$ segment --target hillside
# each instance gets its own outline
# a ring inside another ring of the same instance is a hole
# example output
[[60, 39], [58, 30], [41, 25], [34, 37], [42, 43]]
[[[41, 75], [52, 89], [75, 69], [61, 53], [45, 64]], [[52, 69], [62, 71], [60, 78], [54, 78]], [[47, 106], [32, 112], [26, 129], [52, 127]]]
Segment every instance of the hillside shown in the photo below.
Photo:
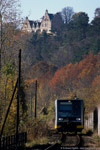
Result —
[[28, 78], [31, 78], [29, 79], [34, 78], [35, 78], [39, 79], [43, 77], [43, 76], [49, 72], [50, 73], [53, 75], [57, 69], [58, 68], [52, 65], [50, 65], [45, 61], [39, 61], [39, 62], [32, 66], [31, 67], [29, 71], [28, 69], [28, 75], [27, 73]]
[[38, 33], [38, 32], [30, 34], [30, 38], [26, 39], [25, 44], [25, 50], [24, 48], [25, 56], [24, 58], [25, 60], [28, 55], [29, 59], [30, 65], [33, 65], [39, 61], [46, 61], [58, 67], [59, 68], [67, 64], [72, 63], [78, 62], [83, 59], [83, 56], [87, 54], [91, 51], [94, 53], [92, 54], [97, 54], [100, 50], [100, 18], [94, 18], [94, 19], [90, 24], [89, 22], [89, 18], [87, 14], [83, 12], [80, 12], [73, 15], [73, 20], [71, 21], [67, 24], [62, 24], [64, 25], [56, 32], [55, 28], [54, 34], [55, 32], [57, 33], [55, 35], [53, 34], [47, 34], [45, 31], [41, 34]]
[[[95, 17], [89, 24], [89, 19], [88, 15], [84, 12], [78, 12], [80, 13], [76, 13], [72, 16], [72, 20], [68, 23], [64, 23], [59, 30], [59, 28], [58, 28], [51, 32], [57, 33], [55, 34], [47, 34], [45, 31], [41, 34], [37, 32], [35, 33], [31, 33], [25, 41], [25, 48], [23, 52], [23, 54], [25, 54], [23, 58], [29, 62], [26, 66], [27, 77], [25, 74], [26, 81], [30, 80], [30, 85], [34, 84], [34, 80], [38, 79], [39, 85], [39, 89], [38, 87], [39, 95], [39, 99], [40, 99], [47, 103], [52, 100], [55, 100], [51, 98], [54, 97], [64, 98], [69, 97], [75, 97], [75, 93], [79, 98], [83, 98], [86, 102], [86, 107], [90, 109], [93, 109], [93, 107], [89, 105], [94, 101], [97, 104], [95, 98], [93, 98], [91, 94], [93, 94], [92, 92], [94, 88], [92, 88], [92, 83], [94, 83], [95, 79], [99, 77], [99, 68], [97, 67], [99, 62], [100, 42], [100, 17]], [[57, 67], [59, 69], [56, 71]], [[45, 90], [47, 90], [46, 92], [45, 94]], [[87, 103], [88, 100], [88, 105]]]

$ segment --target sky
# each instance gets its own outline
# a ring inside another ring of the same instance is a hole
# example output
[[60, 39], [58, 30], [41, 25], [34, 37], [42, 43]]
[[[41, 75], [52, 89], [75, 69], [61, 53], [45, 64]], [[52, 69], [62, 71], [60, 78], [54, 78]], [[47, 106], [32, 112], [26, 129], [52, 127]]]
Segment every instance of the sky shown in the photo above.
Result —
[[92, 21], [94, 17], [94, 15], [95, 9], [99, 7], [100, 9], [100, 0], [20, 0], [21, 2], [22, 17], [26, 17], [26, 16], [31, 20], [38, 20], [44, 16], [46, 8], [49, 11], [47, 12], [54, 14], [61, 11], [64, 7], [72, 7], [75, 13], [76, 12], [84, 12], [88, 14], [90, 21]]

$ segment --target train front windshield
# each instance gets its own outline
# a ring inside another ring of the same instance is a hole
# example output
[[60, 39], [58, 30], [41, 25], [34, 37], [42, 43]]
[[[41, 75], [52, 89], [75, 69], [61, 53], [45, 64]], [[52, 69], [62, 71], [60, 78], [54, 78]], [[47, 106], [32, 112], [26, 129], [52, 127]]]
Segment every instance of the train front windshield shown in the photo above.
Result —
[[73, 102], [75, 103], [69, 102], [60, 102], [58, 106], [59, 112], [59, 117], [80, 117], [81, 113], [81, 106], [80, 108], [81, 103], [79, 102]]
[[68, 104], [63, 105], [65, 104], [60, 104], [60, 111], [67, 111], [65, 110], [70, 111], [72, 111], [72, 103], [68, 103]]

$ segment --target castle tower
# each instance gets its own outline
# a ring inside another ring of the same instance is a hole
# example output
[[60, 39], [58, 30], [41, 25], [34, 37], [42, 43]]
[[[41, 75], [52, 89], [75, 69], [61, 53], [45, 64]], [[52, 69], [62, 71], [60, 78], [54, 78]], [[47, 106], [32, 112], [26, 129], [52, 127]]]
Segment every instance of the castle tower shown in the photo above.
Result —
[[48, 10], [46, 10], [45, 13], [45, 15], [48, 14]]

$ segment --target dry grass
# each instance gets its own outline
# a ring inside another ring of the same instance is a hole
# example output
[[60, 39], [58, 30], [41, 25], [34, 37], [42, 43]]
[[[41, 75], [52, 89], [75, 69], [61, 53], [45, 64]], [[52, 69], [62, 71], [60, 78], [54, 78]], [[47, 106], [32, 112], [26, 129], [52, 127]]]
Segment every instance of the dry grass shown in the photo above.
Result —
[[48, 136], [49, 132], [47, 123], [45, 122], [47, 121], [41, 121], [43, 120], [35, 119], [37, 120], [33, 120], [33, 124], [30, 125], [30, 128], [28, 125], [28, 141], [26, 145], [28, 146], [32, 146], [36, 144], [44, 144], [48, 143]]

